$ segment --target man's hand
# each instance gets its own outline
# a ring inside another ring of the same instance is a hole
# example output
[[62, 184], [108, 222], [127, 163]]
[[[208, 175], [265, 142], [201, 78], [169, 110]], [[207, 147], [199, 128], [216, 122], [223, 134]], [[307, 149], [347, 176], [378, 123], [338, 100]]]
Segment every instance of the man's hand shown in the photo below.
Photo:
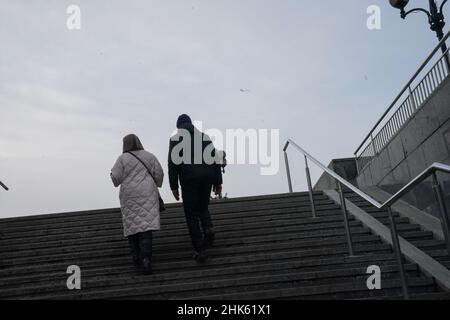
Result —
[[214, 186], [213, 187], [213, 191], [215, 195], [220, 195], [222, 191], [222, 185], [216, 185]]
[[176, 190], [172, 190], [173, 195], [178, 202], [180, 200], [179, 191], [177, 188]]

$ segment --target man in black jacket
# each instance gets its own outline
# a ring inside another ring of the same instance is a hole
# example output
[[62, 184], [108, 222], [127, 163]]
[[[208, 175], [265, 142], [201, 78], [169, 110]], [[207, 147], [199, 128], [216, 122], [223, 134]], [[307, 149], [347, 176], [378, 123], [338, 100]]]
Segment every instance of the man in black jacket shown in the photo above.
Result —
[[220, 165], [216, 160], [216, 151], [210, 138], [193, 126], [191, 119], [188, 115], [183, 114], [178, 118], [177, 123], [178, 132], [170, 140], [168, 162], [169, 176], [170, 186], [173, 194], [177, 201], [180, 199], [179, 188], [179, 181], [181, 186], [184, 210], [188, 227], [195, 253], [194, 258], [201, 263], [205, 262], [207, 258], [205, 253], [205, 249], [213, 244], [215, 235], [211, 218], [208, 208], [212, 188], [216, 195], [221, 193], [222, 185], [222, 176]]

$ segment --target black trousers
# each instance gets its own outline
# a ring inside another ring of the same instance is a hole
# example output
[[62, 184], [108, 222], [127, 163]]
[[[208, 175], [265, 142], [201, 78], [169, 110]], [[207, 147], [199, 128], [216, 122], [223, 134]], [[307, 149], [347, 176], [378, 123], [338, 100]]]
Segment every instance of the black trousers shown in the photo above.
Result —
[[183, 204], [186, 220], [190, 235], [193, 247], [198, 252], [202, 250], [203, 245], [204, 233], [213, 227], [209, 210], [208, 209], [212, 187], [212, 183], [201, 181], [190, 181], [182, 184], [181, 186], [182, 190]]
[[131, 252], [134, 260], [137, 261], [147, 258], [151, 259], [152, 253], [152, 231], [147, 231], [145, 232], [139, 233], [129, 236], [128, 237]]

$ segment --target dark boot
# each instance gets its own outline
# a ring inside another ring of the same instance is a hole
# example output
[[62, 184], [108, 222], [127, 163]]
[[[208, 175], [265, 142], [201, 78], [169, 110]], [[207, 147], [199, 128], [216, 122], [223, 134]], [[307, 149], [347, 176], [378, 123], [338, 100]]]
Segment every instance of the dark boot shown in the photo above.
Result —
[[134, 266], [137, 268], [140, 268], [140, 260], [139, 255], [135, 254], [133, 254], [132, 257]]
[[153, 273], [152, 270], [151, 266], [151, 262], [149, 258], [144, 258], [143, 261], [143, 274], [146, 275], [151, 275]]
[[203, 242], [203, 247], [205, 248], [209, 248], [213, 246], [215, 239], [215, 233], [213, 229], [214, 228], [209, 228], [211, 229], [206, 230]]
[[151, 262], [152, 252], [152, 233], [151, 231], [147, 231], [140, 234], [140, 239], [139, 243], [141, 255], [142, 255], [143, 259], [141, 260], [142, 262], [143, 271], [144, 275], [148, 275], [152, 274]]
[[195, 261], [199, 264], [203, 264], [207, 262], [208, 258], [208, 257], [205, 252], [206, 251], [199, 251], [194, 253], [194, 257]]
[[128, 237], [131, 255], [132, 255], [133, 264], [134, 264], [136, 268], [139, 268], [140, 267], [140, 263], [141, 261], [140, 256], [139, 239], [138, 235], [134, 235]]

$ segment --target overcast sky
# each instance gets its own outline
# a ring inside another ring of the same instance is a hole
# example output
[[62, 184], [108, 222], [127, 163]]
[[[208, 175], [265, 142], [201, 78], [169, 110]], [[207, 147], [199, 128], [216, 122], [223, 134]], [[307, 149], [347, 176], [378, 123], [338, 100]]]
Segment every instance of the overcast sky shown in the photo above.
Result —
[[[289, 136], [326, 164], [333, 158], [350, 157], [368, 131], [436, 43], [435, 35], [428, 29], [426, 17], [419, 14], [402, 21], [397, 10], [390, 8], [388, 1], [364, 0], [317, 1], [295, 0], [209, 0], [110, 1], [90, 0], [54, 1], [1, 0], [0, 8], [0, 179], [12, 189], [8, 192], [0, 191], [0, 217], [113, 207], [118, 207], [118, 189], [113, 188], [108, 174], [122, 148], [122, 136], [136, 132], [146, 148], [159, 158], [167, 174], [167, 146], [178, 115], [186, 112], [195, 120], [202, 120], [204, 128], [232, 129], [251, 128], [280, 129], [281, 145]], [[237, 165], [229, 167], [224, 178], [224, 190], [230, 197], [286, 192], [287, 186], [283, 164], [281, 160], [280, 172], [273, 176], [261, 176], [258, 165]], [[299, 157], [292, 152], [291, 158], [294, 186], [297, 191], [305, 190], [304, 171]], [[368, 6], [374, 4], [381, 7], [381, 30], [369, 31], [366, 25]], [[81, 7], [81, 30], [68, 30], [66, 9], [71, 3]], [[166, 178], [162, 193], [167, 203], [173, 201]], [[411, 0], [411, 5], [424, 5], [424, 0]], [[314, 181], [319, 172], [314, 169]]]

